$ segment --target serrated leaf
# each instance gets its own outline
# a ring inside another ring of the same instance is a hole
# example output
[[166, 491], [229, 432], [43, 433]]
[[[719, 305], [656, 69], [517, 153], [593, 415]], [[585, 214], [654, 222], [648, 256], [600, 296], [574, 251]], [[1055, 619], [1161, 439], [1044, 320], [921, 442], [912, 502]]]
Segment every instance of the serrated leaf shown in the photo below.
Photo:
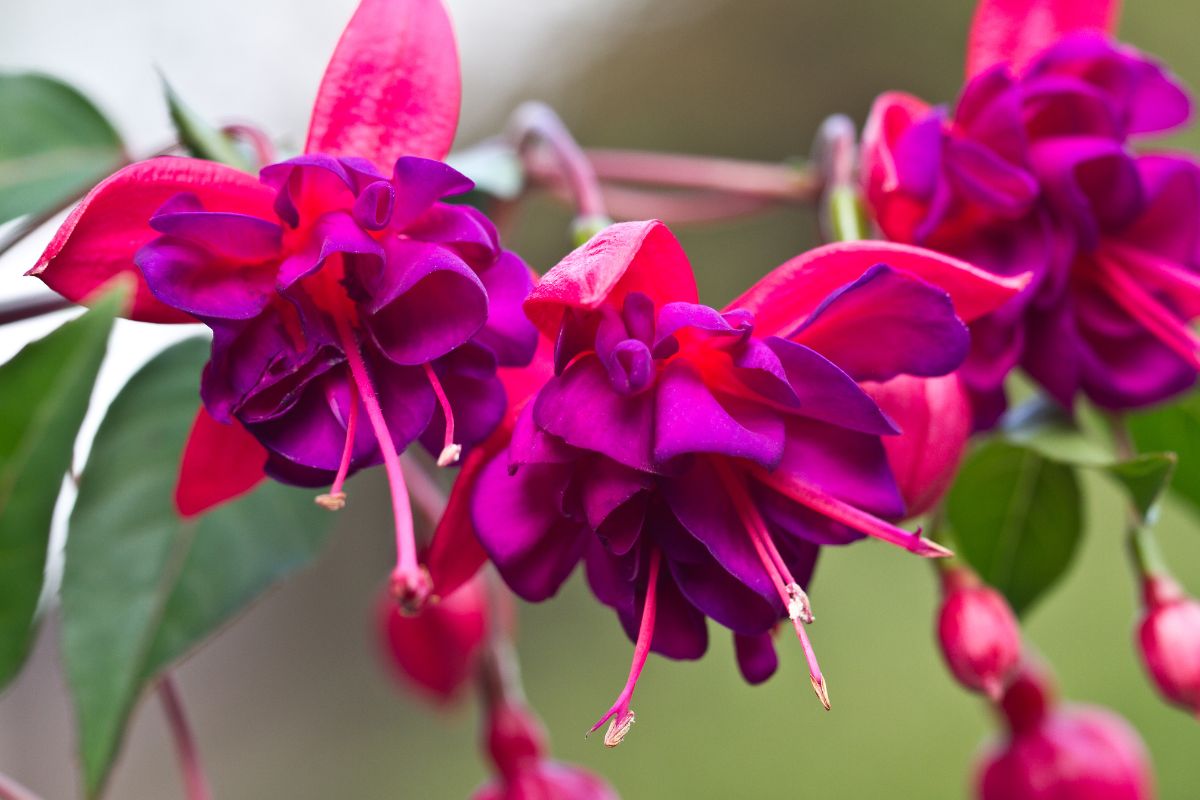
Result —
[[966, 560], [984, 580], [1002, 592], [1018, 615], [1028, 610], [1065, 574], [1074, 556], [1083, 531], [1083, 515], [1077, 478], [1073, 467], [1047, 458], [1038, 451], [1003, 441], [992, 441], [973, 452], [963, 465], [947, 499], [947, 518], [955, 538], [957, 554]]
[[1200, 392], [1193, 392], [1175, 403], [1128, 417], [1127, 424], [1139, 451], [1171, 451], [1177, 455], [1177, 463], [1171, 488], [1172, 493], [1190, 505], [1194, 511], [1200, 512]]
[[0, 78], [0, 167], [0, 224], [29, 213], [48, 210], [77, 195], [128, 161], [119, 135], [98, 109], [77, 90], [49, 76], [34, 74], [2, 74]]
[[203, 641], [274, 582], [312, 560], [326, 540], [330, 518], [314, 506], [309, 493], [268, 482], [252, 494], [185, 523], [176, 512], [173, 495], [180, 454], [198, 404], [198, 379], [209, 350], [205, 340], [190, 340], [166, 350], [135, 375], [113, 403], [97, 434], [71, 519], [62, 589], [63, 659], [76, 710], [86, 791], [92, 798], [101, 792], [135, 702], [159, 672]]
[[1171, 482], [1178, 460], [1175, 453], [1171, 452], [1141, 454], [1127, 461], [1113, 463], [1104, 468], [1105, 472], [1122, 484], [1128, 493], [1136, 511], [1143, 521], [1152, 522], [1161, 499]]
[[186, 104], [163, 75], [161, 78], [171, 120], [176, 129], [180, 142], [189, 154], [197, 158], [218, 162], [246, 171], [252, 171], [252, 166], [230, 137], [210, 123]]
[[52, 514], [65, 475], [70, 467], [75, 440], [89, 404], [93, 385], [106, 352], [109, 335], [127, 293], [120, 288], [105, 295], [93, 309], [26, 347], [0, 368], [0, 690], [17, 675], [28, 654], [34, 636], [39, 597], [42, 591]]

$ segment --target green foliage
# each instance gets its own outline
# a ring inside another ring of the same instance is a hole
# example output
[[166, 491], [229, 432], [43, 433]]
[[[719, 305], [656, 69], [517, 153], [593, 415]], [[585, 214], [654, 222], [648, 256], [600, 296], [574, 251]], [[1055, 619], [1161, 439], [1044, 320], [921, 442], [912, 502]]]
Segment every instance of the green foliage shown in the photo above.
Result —
[[946, 512], [957, 546], [957, 551], [987, 582], [1002, 592], [1018, 615], [1027, 611], [1067, 572], [1084, 529], [1080, 490], [1074, 467], [1049, 458], [1032, 448], [996, 439], [979, 448], [965, 462], [947, 499]]
[[245, 498], [224, 505], [199, 518], [184, 521], [175, 510], [173, 498], [180, 455], [198, 405], [197, 383], [208, 349], [204, 340], [190, 340], [166, 350], [137, 373], [114, 401], [95, 439], [71, 520], [62, 590], [63, 658], [78, 717], [79, 739], [87, 793], [94, 797], [102, 791], [133, 706], [156, 675], [205, 639], [277, 580], [311, 561], [323, 546], [328, 530], [328, 515], [319, 511], [306, 493], [269, 482]]
[[1143, 413], [1131, 416], [1128, 421], [1130, 431], [1139, 450], [1150, 451], [1174, 451], [1179, 458], [1172, 489], [1173, 493], [1188, 504], [1195, 511], [1200, 511], [1200, 392], [1193, 392], [1178, 402]]
[[28, 214], [47, 210], [80, 193], [127, 161], [119, 135], [96, 107], [75, 89], [51, 77], [34, 74], [0, 74], [0, 167], [0, 223]]
[[1149, 523], [1153, 522], [1162, 497], [1171, 483], [1178, 461], [1176, 454], [1172, 452], [1145, 453], [1126, 461], [1113, 463], [1105, 467], [1106, 473], [1119, 482], [1127, 491], [1139, 518]]
[[28, 346], [0, 368], [0, 579], [0, 689], [13, 679], [27, 657], [35, 629], [38, 601], [42, 591], [52, 513], [66, 472], [70, 467], [75, 439], [88, 407], [93, 385], [105, 354], [112, 325], [124, 302], [125, 292], [117, 289], [105, 295], [92, 310]]
[[171, 119], [176, 129], [181, 144], [194, 157], [223, 163], [241, 170], [252, 171], [252, 166], [230, 137], [215, 127], [186, 104], [166, 79], [162, 76], [163, 87]]

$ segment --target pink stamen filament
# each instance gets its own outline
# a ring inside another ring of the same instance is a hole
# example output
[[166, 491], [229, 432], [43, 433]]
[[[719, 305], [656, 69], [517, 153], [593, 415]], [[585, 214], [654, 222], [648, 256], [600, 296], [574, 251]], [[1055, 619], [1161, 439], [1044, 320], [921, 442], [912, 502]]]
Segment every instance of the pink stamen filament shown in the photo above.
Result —
[[337, 328], [358, 394], [366, 411], [382, 453], [392, 501], [396, 540], [397, 562], [391, 576], [393, 593], [398, 601], [416, 610], [428, 596], [429, 586], [428, 574], [422, 572], [418, 563], [411, 507], [407, 488], [397, 452], [356, 338], [347, 321], [340, 315], [334, 315]]
[[812, 619], [811, 611], [808, 607], [807, 598], [791, 574], [774, 544], [769, 532], [742, 479], [726, 463], [715, 461], [717, 470], [732, 500], [743, 525], [785, 608], [802, 647], [809, 670], [810, 679], [814, 692], [826, 710], [831, 708], [827, 684], [822, 673], [813, 647], [805, 629], [805, 624]]
[[350, 384], [350, 403], [347, 420], [346, 439], [338, 470], [329, 493], [320, 495], [315, 499], [318, 504], [330, 510], [339, 510], [344, 507], [346, 498], [344, 487], [352, 459], [357, 429], [359, 400], [354, 385]]
[[439, 467], [446, 467], [456, 463], [461, 455], [462, 447], [454, 441], [455, 425], [452, 407], [443, 387], [432, 366], [427, 362], [423, 364], [426, 376], [439, 402], [445, 421], [444, 445], [442, 452], [438, 455], [437, 463]]
[[628, 678], [624, 688], [611, 708], [589, 729], [588, 734], [594, 732], [611, 719], [612, 723], [605, 735], [604, 742], [607, 747], [615, 747], [622, 741], [635, 721], [635, 716], [629, 707], [639, 678], [650, 651], [655, 628], [657, 584], [661, 565], [661, 551], [654, 547], [650, 554], [649, 577], [639, 630]]
[[833, 497], [793, 476], [781, 473], [772, 473], [754, 467], [754, 477], [768, 487], [803, 505], [859, 532], [900, 547], [922, 557], [938, 558], [953, 556], [952, 552], [946, 548], [921, 536], [921, 530], [908, 532], [855, 507]]
[[1173, 312], [1159, 301], [1127, 272], [1127, 268], [1112, 260], [1101, 257], [1096, 260], [1100, 281], [1108, 290], [1109, 297], [1145, 327], [1165, 345], [1194, 367], [1200, 370], [1200, 338]]

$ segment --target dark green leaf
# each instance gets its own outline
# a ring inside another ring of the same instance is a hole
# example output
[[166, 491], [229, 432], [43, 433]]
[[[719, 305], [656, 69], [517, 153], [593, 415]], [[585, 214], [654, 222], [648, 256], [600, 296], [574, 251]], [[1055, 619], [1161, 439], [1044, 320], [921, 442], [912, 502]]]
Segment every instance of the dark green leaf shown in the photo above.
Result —
[[1200, 511], [1200, 392], [1193, 392], [1178, 402], [1144, 413], [1128, 417], [1128, 426], [1139, 451], [1173, 451], [1178, 457], [1177, 467], [1171, 489], [1174, 494], [1189, 503], [1194, 511]]
[[1172, 452], [1141, 454], [1128, 461], [1114, 463], [1105, 467], [1105, 471], [1123, 485], [1133, 502], [1135, 510], [1144, 521], [1151, 522], [1163, 494], [1169, 486], [1177, 464], [1177, 456]]
[[198, 404], [197, 381], [209, 347], [203, 340], [190, 340], [167, 350], [137, 373], [113, 403], [97, 435], [71, 519], [62, 590], [63, 658], [78, 717], [79, 739], [88, 796], [101, 792], [132, 708], [144, 688], [165, 667], [188, 652], [281, 577], [308, 563], [323, 546], [330, 518], [314, 506], [308, 493], [269, 482], [247, 497], [225, 505], [196, 520], [183, 521], [174, 509], [173, 494], [180, 454]]
[[126, 162], [123, 145], [115, 129], [84, 96], [66, 84], [47, 76], [32, 74], [9, 74], [0, 76], [0, 223], [31, 213], [48, 210], [79, 194]]
[[230, 137], [215, 127], [186, 104], [163, 75], [162, 80], [171, 119], [176, 129], [180, 142], [193, 157], [222, 163], [249, 172], [252, 166]]
[[51, 517], [66, 472], [70, 467], [75, 439], [86, 412], [96, 376], [106, 351], [109, 333], [124, 301], [124, 291], [118, 290], [105, 295], [92, 310], [28, 346], [0, 368], [0, 586], [0, 690], [16, 676], [28, 653], [35, 628], [38, 601], [42, 590]]
[[1003, 592], [1018, 615], [1027, 610], [1068, 570], [1083, 530], [1081, 496], [1073, 467], [1048, 459], [1039, 452], [1006, 442], [992, 441], [976, 451], [966, 460], [948, 497], [947, 517], [957, 544], [957, 552], [990, 584]]

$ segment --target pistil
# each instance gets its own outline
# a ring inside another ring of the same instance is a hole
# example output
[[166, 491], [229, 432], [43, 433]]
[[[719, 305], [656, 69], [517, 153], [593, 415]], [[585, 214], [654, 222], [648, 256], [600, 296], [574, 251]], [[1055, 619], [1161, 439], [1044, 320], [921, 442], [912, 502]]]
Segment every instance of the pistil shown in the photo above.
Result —
[[1187, 324], [1148, 291], [1127, 271], [1128, 267], [1109, 258], [1099, 257], [1095, 260], [1099, 268], [1098, 273], [1101, 283], [1108, 289], [1108, 296], [1131, 316], [1143, 325], [1165, 345], [1196, 369], [1200, 369], [1200, 339]]
[[611, 723], [604, 737], [604, 744], [611, 748], [620, 744], [635, 722], [635, 714], [629, 707], [639, 678], [650, 651], [655, 627], [657, 583], [661, 566], [661, 551], [654, 547], [650, 554], [649, 577], [639, 630], [629, 675], [624, 688], [611, 708], [589, 729], [588, 734], [594, 732], [611, 719]]
[[338, 470], [329, 493], [320, 495], [314, 499], [317, 504], [331, 511], [341, 510], [346, 504], [346, 495], [344, 491], [344, 484], [347, 477], [354, 450], [358, 417], [358, 406], [359, 402], [355, 386], [350, 384], [350, 403], [347, 419], [346, 438]]
[[397, 562], [391, 576], [391, 593], [404, 610], [416, 613], [430, 596], [432, 586], [429, 574], [418, 563], [412, 515], [408, 492], [397, 452], [359, 346], [359, 342], [346, 319], [341, 315], [334, 315], [335, 322], [358, 394], [365, 409], [382, 453], [392, 501], [396, 540]]
[[454, 441], [455, 425], [452, 407], [443, 387], [432, 366], [427, 362], [423, 364], [426, 376], [439, 402], [445, 421], [444, 443], [443, 448], [437, 459], [437, 466], [442, 467], [447, 467], [458, 462], [462, 452], [462, 446]]

